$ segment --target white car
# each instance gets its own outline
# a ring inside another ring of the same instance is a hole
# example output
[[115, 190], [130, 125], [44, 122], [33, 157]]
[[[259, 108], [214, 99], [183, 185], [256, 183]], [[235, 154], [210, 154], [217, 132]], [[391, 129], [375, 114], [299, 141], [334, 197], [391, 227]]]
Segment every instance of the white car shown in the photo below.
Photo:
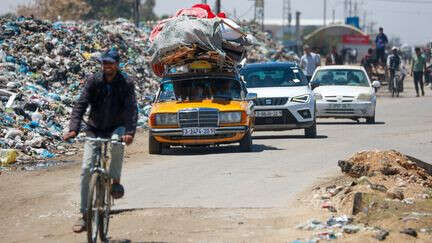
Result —
[[248, 64], [243, 67], [240, 72], [243, 80], [246, 84], [248, 92], [257, 93], [257, 98], [255, 101], [255, 131], [275, 131], [295, 129], [305, 129], [305, 136], [312, 138], [317, 136], [315, 113], [315, 100], [314, 95], [309, 86], [308, 82], [301, 69], [294, 63], [287, 62], [285, 63], [273, 63], [268, 63]]
[[364, 68], [360, 66], [347, 66], [328, 66], [318, 67], [314, 73], [311, 80], [311, 86], [315, 94], [317, 109], [317, 117], [322, 118], [347, 118], [359, 121], [360, 118], [365, 118], [367, 123], [371, 124], [375, 123], [375, 118], [376, 98], [375, 89], [380, 87], [380, 81], [371, 82]]

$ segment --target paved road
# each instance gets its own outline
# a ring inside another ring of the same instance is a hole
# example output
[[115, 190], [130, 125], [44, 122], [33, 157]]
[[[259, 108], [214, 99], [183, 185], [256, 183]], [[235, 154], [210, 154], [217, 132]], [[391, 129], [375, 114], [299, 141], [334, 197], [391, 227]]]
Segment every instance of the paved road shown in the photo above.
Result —
[[258, 132], [254, 134], [254, 153], [236, 153], [234, 146], [214, 149], [175, 149], [164, 155], [142, 159], [145, 164], [137, 169], [124, 171], [124, 182], [128, 195], [116, 206], [120, 208], [182, 207], [221, 207], [225, 208], [254, 207], [287, 207], [293, 196], [321, 178], [338, 173], [337, 161], [361, 150], [378, 149], [394, 149], [432, 163], [432, 98], [428, 89], [429, 97], [414, 98], [412, 88], [408, 88], [403, 98], [391, 98], [384, 94], [378, 100], [376, 125], [358, 124], [349, 120], [319, 120], [318, 127], [319, 139], [304, 139], [301, 131], [273, 132]]

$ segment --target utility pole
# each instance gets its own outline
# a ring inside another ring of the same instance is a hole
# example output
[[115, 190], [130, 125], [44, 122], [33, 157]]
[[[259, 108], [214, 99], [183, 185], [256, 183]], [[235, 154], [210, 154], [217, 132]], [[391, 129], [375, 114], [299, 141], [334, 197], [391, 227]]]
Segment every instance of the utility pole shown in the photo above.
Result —
[[207, 0], [202, 0], [203, 5], [204, 4], [207, 4]]
[[300, 53], [301, 38], [300, 33], [300, 18], [301, 12], [297, 11], [296, 14], [296, 39], [297, 53]]
[[134, 12], [135, 24], [138, 28], [139, 25], [141, 16], [140, 15], [140, 10], [141, 0], [135, 0], [134, 5]]
[[261, 30], [264, 31], [264, 0], [253, 0], [255, 1], [254, 6], [255, 7], [254, 12], [254, 22], [259, 23], [257, 24], [261, 25]]
[[285, 35], [290, 32], [292, 19], [291, 8], [291, 0], [283, 0], [283, 31], [284, 35]]
[[327, 0], [324, 0], [324, 3], [323, 12], [324, 10], [323, 15], [323, 26], [326, 26], [326, 22], [327, 16], [326, 17], [327, 13]]
[[335, 17], [336, 11], [334, 8], [332, 11], [332, 24], [335, 24]]
[[352, 9], [353, 11], [352, 6], [352, 0], [349, 0], [349, 16], [347, 17], [352, 17]]
[[220, 13], [221, 11], [221, 0], [216, 0], [216, 4], [215, 2], [216, 5], [215, 10], [216, 8], [216, 13]]

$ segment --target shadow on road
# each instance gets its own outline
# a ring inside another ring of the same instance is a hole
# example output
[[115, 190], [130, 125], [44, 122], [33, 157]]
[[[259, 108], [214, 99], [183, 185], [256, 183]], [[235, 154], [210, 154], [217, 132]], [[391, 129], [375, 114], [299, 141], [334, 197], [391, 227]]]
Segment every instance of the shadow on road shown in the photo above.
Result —
[[355, 121], [348, 121], [344, 122], [317, 122], [317, 125], [358, 125], [369, 126], [380, 125], [384, 125], [387, 123], [383, 122], [376, 122], [373, 124], [368, 124], [364, 122], [359, 122], [359, 123]]
[[306, 138], [305, 136], [301, 135], [264, 135], [262, 136], [253, 136], [253, 139], [256, 140], [276, 139], [312, 139], [310, 140], [317, 139], [324, 139], [328, 138], [328, 136], [322, 135], [318, 135], [314, 138]]
[[167, 243], [165, 242], [143, 242], [139, 241], [141, 242], [134, 241], [134, 242], [128, 239], [123, 239], [117, 240], [109, 239], [111, 240], [105, 242], [110, 243]]
[[239, 151], [239, 147], [237, 146], [229, 146], [207, 147], [190, 147], [184, 148], [180, 147], [176, 147], [165, 150], [164, 150], [162, 155], [177, 155], [175, 156], [182, 155], [195, 155], [212, 154], [235, 153], [256, 153], [265, 151], [270, 150], [284, 150], [279, 148], [271, 146], [259, 144], [253, 144], [252, 147], [252, 152], [243, 152]]

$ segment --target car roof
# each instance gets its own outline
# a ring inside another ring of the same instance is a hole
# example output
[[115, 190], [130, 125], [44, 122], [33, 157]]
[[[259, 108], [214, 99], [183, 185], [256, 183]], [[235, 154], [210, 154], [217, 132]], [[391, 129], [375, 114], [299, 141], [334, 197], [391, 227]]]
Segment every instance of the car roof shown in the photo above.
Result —
[[364, 68], [362, 66], [356, 65], [329, 65], [325, 66], [320, 66], [316, 69], [319, 70], [330, 70], [334, 69], [343, 70], [360, 70], [364, 71]]
[[262, 63], [254, 63], [246, 64], [242, 69], [254, 68], [271, 67], [298, 67], [298, 65], [294, 62], [264, 62]]

